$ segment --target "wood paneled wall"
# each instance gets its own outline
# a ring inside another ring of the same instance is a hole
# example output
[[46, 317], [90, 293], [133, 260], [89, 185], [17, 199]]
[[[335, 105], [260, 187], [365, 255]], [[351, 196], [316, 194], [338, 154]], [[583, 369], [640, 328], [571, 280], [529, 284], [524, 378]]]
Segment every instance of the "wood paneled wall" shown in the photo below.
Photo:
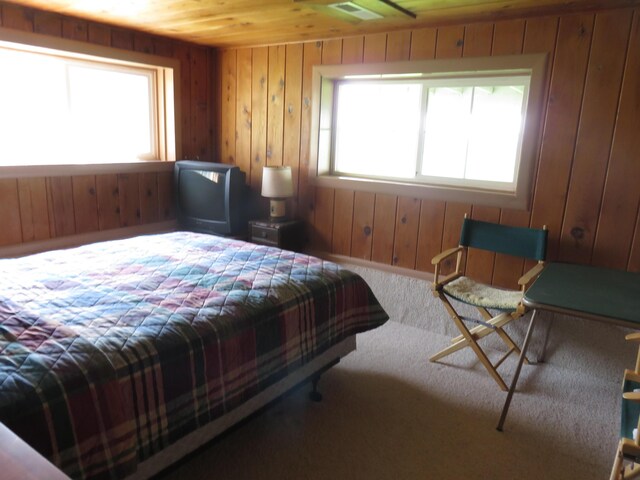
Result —
[[[550, 230], [549, 258], [640, 272], [640, 225], [638, 221], [640, 198], [640, 10], [618, 9], [591, 13], [430, 28], [298, 44], [225, 50], [219, 55], [219, 156], [226, 162], [235, 163], [248, 173], [252, 187], [258, 191], [263, 165], [292, 164], [298, 194], [292, 206], [298, 216], [308, 222], [315, 249], [420, 271], [431, 271], [430, 258], [440, 250], [457, 244], [461, 220], [466, 211], [474, 218], [512, 225], [541, 227], [546, 224]], [[311, 116], [311, 73], [312, 65], [497, 55], [548, 52], [549, 64], [533, 201], [529, 211], [513, 210], [408, 197], [312, 187], [307, 178]], [[477, 253], [469, 256], [467, 268], [472, 275], [498, 285], [511, 285], [528, 264], [508, 256]]]
[[[69, 235], [157, 222], [174, 218], [172, 172], [162, 173], [145, 173], [25, 178], [0, 180], [0, 245], [8, 245]], [[214, 51], [208, 48], [118, 28], [0, 2], [0, 26], [25, 31], [180, 59], [181, 68], [180, 86], [181, 134], [182, 158], [213, 160], [213, 129], [212, 86], [214, 82]]]
[[0, 179], [0, 217], [2, 224], [0, 231], [0, 246], [32, 241], [40, 241], [52, 238], [159, 222], [175, 218], [173, 203], [173, 172], [155, 173], [135, 173]]
[[[308, 224], [314, 249], [422, 271], [431, 271], [430, 258], [443, 248], [457, 244], [461, 216], [466, 212], [477, 218], [514, 225], [548, 226], [550, 230], [549, 258], [640, 271], [640, 32], [640, 11], [624, 9], [574, 15], [448, 26], [278, 46], [222, 50], [219, 54], [207, 48], [0, 2], [0, 26], [106, 45], [180, 59], [182, 158], [222, 161], [239, 165], [247, 174], [252, 188], [258, 193], [263, 165], [291, 164], [298, 195], [289, 207]], [[529, 212], [397, 196], [312, 187], [307, 177], [311, 116], [311, 73], [312, 65], [548, 52], [550, 59], [534, 195]], [[8, 179], [0, 181], [0, 245], [157, 221], [172, 217], [169, 174], [110, 175]], [[468, 258], [468, 269], [478, 277], [506, 286], [526, 265], [507, 256], [478, 253]]]

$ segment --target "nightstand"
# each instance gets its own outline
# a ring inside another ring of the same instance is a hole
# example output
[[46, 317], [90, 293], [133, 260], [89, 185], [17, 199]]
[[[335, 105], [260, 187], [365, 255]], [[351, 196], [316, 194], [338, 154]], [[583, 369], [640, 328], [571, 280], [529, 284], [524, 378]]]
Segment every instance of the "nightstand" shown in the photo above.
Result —
[[250, 236], [249, 240], [254, 243], [276, 247], [288, 250], [301, 251], [305, 242], [305, 238], [304, 223], [299, 220], [273, 221], [265, 220], [255, 220], [249, 222]]

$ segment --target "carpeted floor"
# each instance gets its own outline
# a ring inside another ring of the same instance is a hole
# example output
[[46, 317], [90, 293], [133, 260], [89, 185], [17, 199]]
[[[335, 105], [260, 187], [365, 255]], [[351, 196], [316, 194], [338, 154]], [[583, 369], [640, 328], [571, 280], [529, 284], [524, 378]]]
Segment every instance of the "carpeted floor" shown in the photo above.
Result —
[[[415, 287], [415, 280], [362, 271], [393, 320], [376, 330], [358, 336], [358, 349], [321, 378], [320, 389], [325, 398], [319, 403], [308, 401], [306, 387], [296, 390], [258, 416], [209, 445], [162, 475], [162, 479], [253, 479], [257, 480], [384, 479], [607, 479], [617, 440], [622, 367], [634, 365], [634, 349], [624, 343], [624, 330], [573, 319], [554, 320], [545, 363], [525, 366], [502, 434], [495, 429], [506, 393], [501, 392], [468, 350], [447, 358], [444, 364], [429, 363], [426, 358], [448, 342], [448, 335], [413, 325], [427, 314], [446, 322], [438, 306], [429, 305], [413, 320], [406, 318], [406, 303], [397, 303], [400, 294], [393, 289], [407, 290], [406, 281]], [[511, 357], [500, 368], [509, 382], [517, 358]], [[497, 359], [501, 352], [491, 351]]]

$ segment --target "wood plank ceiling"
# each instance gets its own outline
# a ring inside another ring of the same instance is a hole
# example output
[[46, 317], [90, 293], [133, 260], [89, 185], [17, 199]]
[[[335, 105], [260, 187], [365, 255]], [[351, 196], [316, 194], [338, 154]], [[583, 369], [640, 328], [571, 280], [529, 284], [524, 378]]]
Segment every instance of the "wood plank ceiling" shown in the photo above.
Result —
[[[396, 0], [399, 10], [388, 5], [389, 0], [352, 0], [357, 4], [384, 17], [364, 22], [327, 6], [342, 0], [15, 0], [10, 3], [125, 27], [214, 47], [233, 47], [278, 44], [340, 37], [455, 23], [481, 21], [589, 10], [640, 5], [640, 0]], [[415, 14], [415, 18], [403, 13], [402, 9]]]

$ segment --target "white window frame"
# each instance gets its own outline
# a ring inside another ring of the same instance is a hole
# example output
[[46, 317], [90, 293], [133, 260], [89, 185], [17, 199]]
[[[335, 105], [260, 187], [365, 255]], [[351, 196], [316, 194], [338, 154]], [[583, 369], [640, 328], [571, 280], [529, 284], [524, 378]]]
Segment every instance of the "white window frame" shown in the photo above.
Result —
[[[318, 65], [313, 67], [312, 104], [312, 116], [309, 173], [312, 183], [320, 187], [344, 188], [356, 190], [459, 202], [518, 209], [529, 209], [531, 200], [536, 161], [539, 148], [539, 134], [542, 121], [541, 113], [546, 73], [547, 53], [488, 57], [346, 65]], [[351, 78], [417, 78], [440, 85], [444, 83], [458, 84], [489, 77], [506, 77], [528, 77], [528, 94], [526, 98], [526, 113], [513, 186], [495, 185], [491, 182], [422, 177], [407, 181], [401, 179], [344, 175], [333, 171], [332, 150], [336, 136], [333, 128], [336, 85]]]
[[115, 71], [119, 70], [144, 72], [152, 78], [152, 115], [155, 125], [153, 129], [154, 151], [152, 156], [135, 161], [114, 159], [112, 163], [56, 164], [18, 165], [0, 165], [0, 178], [18, 178], [22, 177], [137, 172], [165, 170], [170, 166], [166, 162], [172, 162], [181, 157], [180, 130], [180, 62], [176, 59], [71, 40], [32, 33], [0, 28], [0, 46], [63, 57], [73, 62], [91, 63]]

